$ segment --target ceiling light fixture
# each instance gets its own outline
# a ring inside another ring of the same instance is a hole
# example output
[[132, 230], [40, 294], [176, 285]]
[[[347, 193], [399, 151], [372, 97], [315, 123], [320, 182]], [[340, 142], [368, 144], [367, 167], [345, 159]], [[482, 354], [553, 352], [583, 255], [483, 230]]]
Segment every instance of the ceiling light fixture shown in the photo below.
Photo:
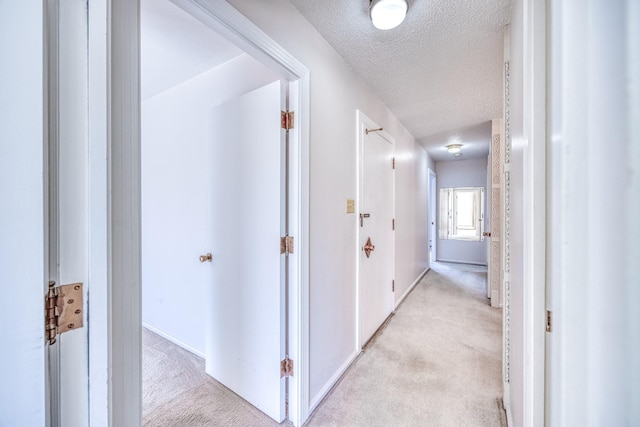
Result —
[[370, 7], [370, 17], [374, 26], [381, 30], [386, 30], [394, 28], [401, 24], [404, 20], [406, 16], [408, 5], [406, 0], [371, 0]]
[[453, 154], [460, 153], [461, 151], [462, 144], [457, 144], [457, 143], [455, 144], [450, 144], [446, 146], [448, 152]]

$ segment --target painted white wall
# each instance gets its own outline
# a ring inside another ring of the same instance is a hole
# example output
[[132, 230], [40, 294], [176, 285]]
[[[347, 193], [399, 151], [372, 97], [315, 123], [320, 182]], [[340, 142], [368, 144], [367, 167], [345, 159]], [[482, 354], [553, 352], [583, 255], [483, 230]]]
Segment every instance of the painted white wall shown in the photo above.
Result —
[[[441, 188], [470, 187], [483, 187], [485, 194], [485, 204], [484, 208], [485, 216], [489, 215], [486, 204], [487, 184], [487, 157], [479, 159], [461, 160], [436, 163], [437, 186], [437, 202], [439, 206], [439, 193]], [[457, 262], [487, 265], [487, 245], [485, 241], [469, 241], [442, 239], [437, 236], [437, 261], [444, 261]]]
[[199, 255], [214, 251], [211, 245], [213, 198], [211, 162], [215, 154], [207, 141], [208, 129], [213, 108], [228, 100], [279, 79], [278, 75], [249, 56], [245, 54], [195, 77], [143, 102], [142, 107], [142, 259], [143, 323], [166, 337], [200, 355], [205, 354], [205, 331], [207, 286], [211, 285], [211, 263], [199, 263]]
[[395, 244], [395, 300], [397, 304], [417, 278], [429, 268], [428, 252], [428, 180], [427, 155], [422, 147], [410, 138], [396, 139], [395, 212], [396, 223]]
[[310, 153], [310, 400], [313, 406], [324, 395], [357, 353], [356, 332], [356, 266], [357, 258], [356, 235], [358, 224], [357, 215], [345, 213], [346, 199], [357, 199], [357, 149], [356, 110], [360, 110], [383, 127], [395, 138], [398, 158], [396, 173], [396, 219], [401, 230], [397, 233], [396, 256], [396, 287], [406, 289], [427, 265], [426, 222], [426, 204], [418, 198], [426, 196], [426, 153], [402, 125], [364, 83], [354, 75], [344, 61], [296, 10], [288, 1], [231, 0], [230, 3], [311, 70]]

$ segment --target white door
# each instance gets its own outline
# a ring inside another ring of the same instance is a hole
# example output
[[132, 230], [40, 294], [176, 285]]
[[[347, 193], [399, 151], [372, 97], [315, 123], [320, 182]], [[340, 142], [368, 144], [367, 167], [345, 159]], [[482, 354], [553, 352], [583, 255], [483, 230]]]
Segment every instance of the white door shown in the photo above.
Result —
[[280, 375], [280, 362], [284, 356], [284, 330], [282, 320], [286, 312], [283, 301], [284, 267], [284, 256], [280, 255], [280, 238], [283, 228], [284, 165], [280, 122], [281, 100], [281, 83], [275, 82], [219, 106], [211, 114], [211, 139], [215, 152], [212, 164], [214, 191], [212, 266], [214, 275], [209, 300], [209, 316], [206, 344], [206, 372], [278, 422], [285, 418], [284, 395], [285, 380]]
[[394, 191], [393, 144], [379, 131], [367, 133], [366, 129], [378, 129], [374, 124], [363, 121], [362, 127], [361, 168], [360, 226], [359, 241], [360, 252], [359, 283], [359, 302], [360, 338], [359, 343], [361, 347], [369, 340], [392, 312], [394, 303], [393, 276], [394, 233], [392, 227], [394, 216]]
[[437, 198], [436, 181], [436, 175], [430, 168], [428, 172], [429, 196], [429, 220], [429, 261], [431, 263], [436, 261], [436, 251], [437, 231], [436, 227], [437, 209], [436, 202]]
[[0, 277], [4, 303], [0, 316], [4, 328], [2, 349], [0, 357], [0, 426], [24, 425], [41, 426], [46, 422], [45, 395], [45, 346], [43, 320], [45, 285], [45, 240], [44, 145], [45, 129], [43, 118], [45, 109], [43, 80], [44, 34], [42, 2], [26, 2], [0, 2], [0, 74], [2, 81], [0, 100], [4, 112], [0, 116]]

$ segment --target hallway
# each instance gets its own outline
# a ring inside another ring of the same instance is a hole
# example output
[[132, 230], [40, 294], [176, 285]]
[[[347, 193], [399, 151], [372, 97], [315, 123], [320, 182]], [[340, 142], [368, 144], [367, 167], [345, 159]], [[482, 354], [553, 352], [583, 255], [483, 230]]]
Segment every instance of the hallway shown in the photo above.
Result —
[[486, 297], [486, 267], [462, 264], [433, 263], [432, 268], [398, 309], [386, 327], [377, 336], [310, 418], [307, 426], [497, 426], [506, 425], [500, 403], [501, 389], [501, 342], [502, 310], [489, 307]]
[[[486, 297], [486, 268], [467, 264], [434, 263], [432, 268], [398, 309], [385, 328], [376, 335], [338, 384], [307, 421], [306, 426], [505, 426], [500, 405], [501, 387], [501, 310], [489, 307]], [[145, 426], [186, 425], [195, 426], [218, 425], [277, 425], [249, 404], [204, 373], [204, 364], [201, 359], [150, 332], [145, 330], [144, 398]]]

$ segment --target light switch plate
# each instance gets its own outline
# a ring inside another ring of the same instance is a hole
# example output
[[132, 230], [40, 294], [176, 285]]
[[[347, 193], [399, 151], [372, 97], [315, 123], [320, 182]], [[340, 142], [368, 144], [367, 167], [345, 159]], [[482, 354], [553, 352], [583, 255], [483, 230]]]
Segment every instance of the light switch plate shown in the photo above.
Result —
[[346, 209], [347, 213], [355, 213], [355, 200], [351, 199], [347, 199], [346, 205]]

